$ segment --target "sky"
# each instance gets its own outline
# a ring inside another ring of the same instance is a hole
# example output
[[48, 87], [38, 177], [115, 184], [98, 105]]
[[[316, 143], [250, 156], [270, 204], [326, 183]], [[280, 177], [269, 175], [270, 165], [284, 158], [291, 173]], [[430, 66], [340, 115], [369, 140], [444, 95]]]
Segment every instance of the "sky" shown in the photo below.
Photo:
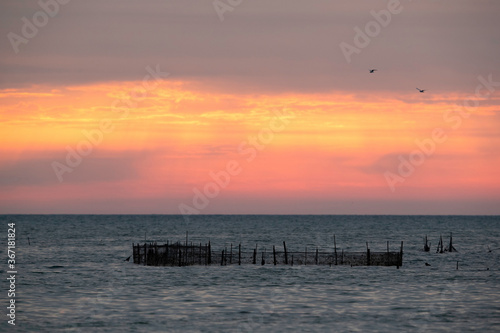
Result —
[[0, 6], [0, 213], [179, 214], [430, 214], [500, 214], [500, 1], [408, 1], [190, 0], [108, 0], [3, 1]]

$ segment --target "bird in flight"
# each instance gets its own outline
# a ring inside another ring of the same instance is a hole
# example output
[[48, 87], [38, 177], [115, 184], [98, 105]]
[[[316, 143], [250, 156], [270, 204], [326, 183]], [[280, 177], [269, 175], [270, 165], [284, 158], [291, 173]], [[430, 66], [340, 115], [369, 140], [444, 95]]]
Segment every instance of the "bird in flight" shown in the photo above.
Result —
[[420, 93], [424, 93], [424, 91], [426, 90], [417, 88], [415, 89], [419, 90]]
[[371, 69], [370, 68], [369, 73], [373, 73], [378, 70], [376, 69]]

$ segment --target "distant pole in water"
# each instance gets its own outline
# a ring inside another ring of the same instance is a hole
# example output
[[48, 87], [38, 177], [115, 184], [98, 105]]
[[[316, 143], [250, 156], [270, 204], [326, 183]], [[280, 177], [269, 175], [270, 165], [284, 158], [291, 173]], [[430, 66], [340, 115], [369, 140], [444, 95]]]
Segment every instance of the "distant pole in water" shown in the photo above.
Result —
[[424, 250], [425, 252], [429, 252], [430, 250], [430, 244], [428, 244], [428, 239], [426, 234], [425, 239]]
[[209, 239], [208, 248], [208, 265], [212, 264], [211, 263], [211, 244]]
[[458, 270], [459, 262], [457, 260], [456, 266], [456, 270]]
[[285, 260], [285, 264], [288, 264], [288, 257], [286, 245], [285, 241], [283, 241], [284, 250]]
[[230, 251], [230, 264], [232, 264], [232, 247], [233, 247], [231, 242]]
[[450, 237], [449, 248], [449, 252], [457, 252], [455, 248], [453, 247], [452, 240], [452, 233], [450, 233]]
[[403, 241], [401, 241], [401, 246], [400, 250], [401, 258], [401, 264], [402, 266], [402, 262], [403, 250]]
[[334, 247], [335, 261], [335, 265], [337, 265], [337, 253], [336, 240], [335, 233], [334, 235]]

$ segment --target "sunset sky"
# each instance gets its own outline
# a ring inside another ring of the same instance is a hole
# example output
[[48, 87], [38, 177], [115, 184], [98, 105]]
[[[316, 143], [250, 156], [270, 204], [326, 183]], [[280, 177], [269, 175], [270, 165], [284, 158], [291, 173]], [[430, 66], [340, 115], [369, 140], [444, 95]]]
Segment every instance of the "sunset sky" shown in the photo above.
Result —
[[0, 81], [0, 213], [275, 214], [500, 214], [500, 19], [500, 1], [337, 1], [269, 0], [172, 1], [32, 0], [28, 1], [4, 1], [0, 6]]

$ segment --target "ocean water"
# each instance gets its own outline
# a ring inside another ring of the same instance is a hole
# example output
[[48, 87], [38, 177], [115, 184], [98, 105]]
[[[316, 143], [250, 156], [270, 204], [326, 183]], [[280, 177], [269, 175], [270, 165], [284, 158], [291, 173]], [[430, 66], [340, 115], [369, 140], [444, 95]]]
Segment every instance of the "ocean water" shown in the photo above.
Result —
[[[431, 332], [447, 331], [464, 332], [500, 332], [500, 216], [268, 216], [227, 215], [193, 216], [186, 222], [181, 216], [141, 215], [5, 215], [0, 217], [7, 233], [7, 223], [16, 222], [16, 326], [9, 326], [5, 301], [0, 331], [39, 332]], [[190, 241], [205, 243], [210, 239], [213, 250], [240, 243], [244, 249], [280, 247], [285, 240], [290, 251], [300, 251], [306, 247], [332, 251], [334, 233], [339, 248], [350, 251], [365, 251], [367, 241], [372, 251], [385, 251], [388, 240], [393, 251], [404, 241], [403, 267], [295, 266], [252, 265], [169, 267], [147, 267], [124, 261], [132, 252], [132, 243], [148, 241], [184, 241], [187, 229]], [[447, 245], [451, 231], [456, 252], [440, 254], [434, 251], [441, 233]], [[8, 289], [6, 259], [1, 287], [4, 296]], [[422, 251], [425, 234], [431, 243], [431, 252]], [[5, 259], [7, 250], [5, 233], [0, 251]]]

